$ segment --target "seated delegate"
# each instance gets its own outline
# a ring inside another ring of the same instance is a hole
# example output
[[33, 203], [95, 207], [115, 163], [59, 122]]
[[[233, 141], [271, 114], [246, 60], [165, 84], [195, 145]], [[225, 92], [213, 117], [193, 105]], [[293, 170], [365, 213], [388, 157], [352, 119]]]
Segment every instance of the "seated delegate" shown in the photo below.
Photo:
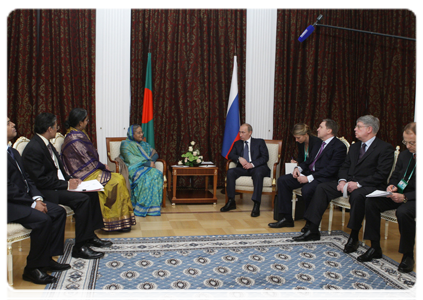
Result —
[[401, 152], [398, 158], [395, 169], [391, 177], [386, 191], [393, 193], [387, 197], [373, 198], [368, 198], [365, 205], [366, 223], [364, 234], [364, 239], [371, 241], [371, 247], [363, 254], [357, 257], [357, 261], [364, 262], [370, 261], [374, 258], [382, 258], [382, 250], [380, 246], [380, 233], [381, 213], [387, 210], [396, 209], [396, 215], [398, 222], [400, 234], [399, 251], [403, 256], [397, 271], [404, 273], [412, 272], [415, 263], [414, 258], [414, 254], [416, 227], [416, 126], [416, 122], [411, 122], [404, 128], [403, 137], [403, 142], [406, 146], [408, 150]]
[[270, 176], [270, 170], [267, 164], [269, 157], [268, 149], [264, 140], [257, 138], [252, 138], [253, 129], [250, 124], [245, 123], [240, 126], [239, 133], [240, 140], [235, 142], [232, 149], [227, 157], [238, 165], [234, 168], [230, 168], [227, 173], [227, 188], [228, 202], [220, 210], [221, 212], [225, 212], [236, 209], [235, 192], [235, 183], [238, 178], [242, 176], [251, 176], [253, 181], [254, 188], [254, 192], [252, 196], [252, 200], [254, 204], [251, 214], [252, 217], [256, 217], [260, 216], [260, 209], [263, 186], [263, 179]]
[[[23, 275], [23, 279], [38, 284], [46, 284], [55, 282], [56, 278], [47, 274], [46, 271], [63, 271], [71, 268], [70, 264], [61, 264], [52, 259], [53, 256], [63, 255], [64, 249], [63, 243], [64, 239], [64, 232], [66, 221], [66, 212], [63, 208], [56, 204], [43, 201], [43, 197], [25, 171], [19, 152], [8, 145], [7, 150], [7, 170], [8, 174], [7, 181], [7, 222], [14, 222], [32, 230], [30, 234], [31, 239], [30, 244], [30, 249]], [[8, 119], [7, 126], [7, 136], [9, 142], [17, 135], [14, 123]]]
[[299, 124], [295, 124], [292, 130], [292, 134], [296, 141], [298, 149], [298, 155], [296, 160], [291, 159], [291, 163], [295, 163], [299, 164], [307, 160], [313, 150], [315, 146], [319, 147], [322, 141], [317, 136], [313, 135], [308, 125], [301, 123], [297, 123]]
[[128, 167], [129, 179], [131, 186], [131, 200], [134, 208], [134, 212], [136, 216], [144, 217], [148, 215], [153, 216], [160, 216], [161, 210], [163, 187], [163, 173], [155, 168], [155, 162], [158, 157], [156, 150], [151, 147], [148, 143], [143, 141], [143, 132], [140, 125], [133, 125], [128, 128], [127, 139], [122, 142], [120, 148], [121, 158]]
[[81, 108], [75, 108], [70, 113], [65, 125], [68, 129], [62, 149], [62, 159], [64, 164], [71, 176], [85, 181], [97, 179], [104, 187], [104, 191], [98, 192], [103, 218], [104, 225], [103, 230], [108, 231], [130, 231], [132, 225], [136, 224], [133, 208], [130, 201], [130, 197], [124, 177], [120, 174], [111, 172], [107, 166], [100, 162], [98, 153], [85, 131], [88, 122], [87, 111]]

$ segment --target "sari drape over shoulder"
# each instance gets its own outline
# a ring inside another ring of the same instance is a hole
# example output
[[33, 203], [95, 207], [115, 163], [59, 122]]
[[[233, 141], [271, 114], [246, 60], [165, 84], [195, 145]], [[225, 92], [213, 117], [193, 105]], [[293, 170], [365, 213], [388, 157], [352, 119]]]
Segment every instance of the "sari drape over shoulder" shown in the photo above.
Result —
[[113, 231], [128, 228], [136, 224], [129, 193], [124, 179], [121, 174], [113, 173], [106, 169], [106, 166], [100, 162], [98, 153], [94, 146], [86, 134], [82, 131], [71, 128], [68, 132], [63, 143], [61, 157], [65, 167], [71, 176], [86, 181], [96, 179], [104, 186], [104, 191], [98, 192], [103, 216], [103, 221], [105, 226], [102, 230], [109, 231]]
[[147, 165], [157, 157], [156, 152], [148, 143], [142, 141], [140, 142], [135, 141], [130, 133], [132, 126], [128, 129], [128, 138], [122, 142], [120, 148], [121, 158], [128, 167], [129, 179], [131, 186], [131, 199], [134, 209], [135, 216], [141, 216], [145, 217], [146, 215], [157, 216], [161, 215], [161, 208], [163, 188], [163, 176], [162, 172]]

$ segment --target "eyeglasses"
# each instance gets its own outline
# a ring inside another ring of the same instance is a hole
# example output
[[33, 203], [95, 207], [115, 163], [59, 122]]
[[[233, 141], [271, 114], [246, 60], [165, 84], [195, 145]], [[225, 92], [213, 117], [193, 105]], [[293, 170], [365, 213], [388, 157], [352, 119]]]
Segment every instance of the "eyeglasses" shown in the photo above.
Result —
[[406, 147], [407, 145], [407, 144], [411, 146], [415, 146], [416, 144], [416, 142], [408, 142], [403, 140], [402, 142]]
[[357, 125], [354, 127], [360, 129], [364, 127], [368, 127], [370, 126], [362, 125]]

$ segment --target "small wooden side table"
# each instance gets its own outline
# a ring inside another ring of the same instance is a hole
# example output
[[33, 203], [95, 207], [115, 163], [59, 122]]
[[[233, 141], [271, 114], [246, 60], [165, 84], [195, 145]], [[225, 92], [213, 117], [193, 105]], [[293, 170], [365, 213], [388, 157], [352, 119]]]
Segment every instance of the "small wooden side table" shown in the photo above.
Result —
[[[171, 185], [173, 190], [172, 193], [172, 197], [170, 200], [173, 206], [176, 203], [211, 203], [216, 204], [217, 202], [216, 192], [217, 186], [217, 181], [218, 167], [209, 167], [205, 165], [204, 167], [178, 167], [168, 166], [168, 180], [171, 180], [168, 185], [169, 196], [171, 195], [170, 193]], [[206, 176], [205, 183], [205, 190], [177, 190], [177, 176]], [[213, 176], [213, 195], [208, 189], [208, 182], [209, 176]]]

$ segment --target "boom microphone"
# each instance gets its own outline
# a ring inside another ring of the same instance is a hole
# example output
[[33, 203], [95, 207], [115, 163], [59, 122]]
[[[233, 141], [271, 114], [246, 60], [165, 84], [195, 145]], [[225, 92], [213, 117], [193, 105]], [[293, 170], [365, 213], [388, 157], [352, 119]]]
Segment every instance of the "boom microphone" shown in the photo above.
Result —
[[298, 39], [301, 43], [302, 42], [308, 38], [308, 36], [310, 36], [315, 29], [315, 27], [321, 19], [322, 19], [323, 15], [319, 15], [316, 21], [313, 25], [309, 25], [300, 36]]

